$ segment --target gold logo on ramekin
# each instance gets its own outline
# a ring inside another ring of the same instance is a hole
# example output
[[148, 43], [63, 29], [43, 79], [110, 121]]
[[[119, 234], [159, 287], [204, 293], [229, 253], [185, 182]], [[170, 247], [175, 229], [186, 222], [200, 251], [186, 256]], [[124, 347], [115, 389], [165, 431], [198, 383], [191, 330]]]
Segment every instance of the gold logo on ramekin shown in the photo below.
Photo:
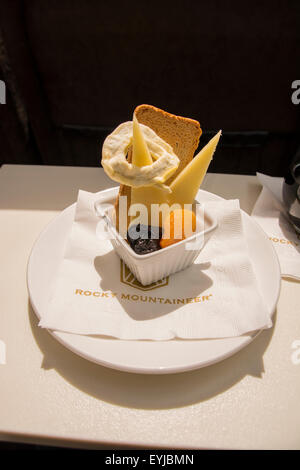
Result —
[[120, 281], [125, 284], [131, 286], [140, 290], [147, 291], [159, 288], [168, 285], [169, 281], [169, 276], [162, 279], [158, 281], [152, 283], [146, 286], [143, 286], [134, 276], [125, 263], [121, 260], [120, 261]]

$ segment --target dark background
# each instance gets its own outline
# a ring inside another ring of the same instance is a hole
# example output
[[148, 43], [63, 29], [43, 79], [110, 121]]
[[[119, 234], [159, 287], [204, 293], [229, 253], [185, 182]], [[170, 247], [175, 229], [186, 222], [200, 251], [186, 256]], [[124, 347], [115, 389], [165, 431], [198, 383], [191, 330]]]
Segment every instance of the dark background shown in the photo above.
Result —
[[227, 1], [221, 0], [150, 1], [52, 0], [0, 0], [0, 76], [7, 85], [7, 105], [0, 105], [0, 163], [46, 164], [84, 166], [100, 166], [101, 146], [106, 135], [122, 121], [131, 119], [135, 106], [143, 103], [152, 104], [170, 112], [198, 119], [204, 132], [200, 145], [205, 143], [215, 130], [223, 129], [223, 138], [209, 171], [252, 174], [258, 171], [282, 176], [300, 141], [299, 132], [299, 107], [291, 103], [292, 82], [300, 77], [300, 2], [296, 0]]

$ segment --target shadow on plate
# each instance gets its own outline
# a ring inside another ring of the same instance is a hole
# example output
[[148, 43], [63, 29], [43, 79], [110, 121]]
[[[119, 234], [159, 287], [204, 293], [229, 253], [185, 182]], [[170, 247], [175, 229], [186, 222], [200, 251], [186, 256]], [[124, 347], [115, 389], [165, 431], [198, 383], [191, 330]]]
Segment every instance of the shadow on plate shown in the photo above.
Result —
[[261, 378], [264, 371], [263, 356], [271, 340], [276, 323], [276, 312], [273, 317], [274, 326], [261, 332], [251, 343], [234, 355], [216, 364], [196, 370], [182, 373], [159, 375], [138, 374], [123, 372], [103, 367], [80, 357], [63, 346], [45, 329], [38, 327], [38, 320], [29, 301], [28, 306], [29, 316], [32, 332], [37, 344], [44, 356], [41, 367], [46, 370], [54, 369], [68, 382], [85, 393], [95, 398], [115, 405], [138, 409], [166, 409], [183, 407], [208, 400], [226, 391], [248, 375]]

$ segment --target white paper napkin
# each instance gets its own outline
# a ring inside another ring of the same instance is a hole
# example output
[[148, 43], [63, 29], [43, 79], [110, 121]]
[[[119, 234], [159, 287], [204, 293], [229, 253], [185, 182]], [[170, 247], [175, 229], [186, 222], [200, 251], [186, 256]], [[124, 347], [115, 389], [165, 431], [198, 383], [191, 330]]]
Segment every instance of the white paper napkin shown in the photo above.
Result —
[[49, 297], [48, 307], [40, 322], [40, 326], [51, 329], [81, 334], [107, 335], [123, 339], [140, 339], [165, 340], [175, 338], [215, 338], [237, 336], [255, 330], [273, 326], [259, 290], [248, 253], [246, 242], [243, 235], [242, 222], [238, 200], [209, 202], [205, 206], [218, 220], [219, 226], [199, 255], [194, 265], [159, 282], [149, 288], [140, 286], [113, 250], [109, 240], [101, 241], [96, 237], [96, 228], [98, 220], [94, 213], [94, 203], [100, 195], [80, 191], [77, 203], [75, 218], [66, 246], [64, 259], [62, 261]]
[[263, 187], [267, 188], [272, 194], [273, 198], [277, 201], [277, 206], [283, 211], [285, 211], [283, 197], [282, 198], [283, 190], [283, 178], [281, 177], [273, 177], [257, 172], [256, 175]]
[[252, 216], [264, 230], [273, 244], [279, 259], [282, 276], [300, 280], [300, 237], [296, 233], [285, 212], [282, 197], [282, 190], [283, 178], [270, 177], [259, 173], [257, 175], [263, 186], [262, 191], [252, 211]]

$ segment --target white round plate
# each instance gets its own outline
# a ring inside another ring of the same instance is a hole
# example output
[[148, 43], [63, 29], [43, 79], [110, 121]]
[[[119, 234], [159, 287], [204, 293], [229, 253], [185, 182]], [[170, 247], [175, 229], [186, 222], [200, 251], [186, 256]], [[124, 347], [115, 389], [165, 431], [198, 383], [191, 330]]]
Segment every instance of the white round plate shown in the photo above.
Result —
[[[108, 338], [103, 338], [59, 332], [48, 330], [54, 337], [66, 347], [82, 357], [107, 367], [129, 372], [155, 374], [177, 373], [204, 367], [225, 359], [249, 344], [257, 335], [259, 331], [254, 332], [250, 335], [230, 338], [202, 340], [130, 341]], [[42, 232], [34, 245], [29, 259], [27, 273], [27, 285], [32, 306], [39, 319], [42, 315], [47, 301], [49, 289], [63, 255], [65, 241], [73, 221], [75, 209], [75, 203], [61, 212]], [[249, 248], [250, 255], [260, 288], [264, 295], [270, 315], [274, 313], [279, 296], [281, 279], [279, 265], [277, 256], [272, 245], [263, 231], [249, 215], [242, 211], [243, 222], [245, 234]], [[223, 199], [208, 192], [200, 190], [196, 199], [204, 201]], [[119, 188], [111, 188], [113, 196]]]

